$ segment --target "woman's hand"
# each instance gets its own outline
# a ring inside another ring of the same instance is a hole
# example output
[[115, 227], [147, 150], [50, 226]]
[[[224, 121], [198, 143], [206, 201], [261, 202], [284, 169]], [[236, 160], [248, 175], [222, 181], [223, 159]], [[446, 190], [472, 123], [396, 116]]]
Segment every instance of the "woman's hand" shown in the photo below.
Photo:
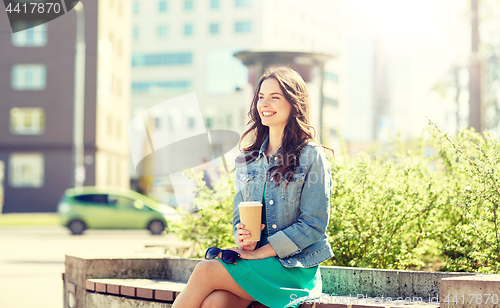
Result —
[[240, 254], [240, 258], [242, 259], [251, 260], [261, 259], [263, 258], [259, 253], [257, 250], [246, 250], [235, 248], [231, 248], [229, 249], [237, 252]]
[[241, 259], [251, 260], [262, 259], [277, 256], [276, 252], [274, 250], [270, 244], [267, 244], [263, 246], [256, 250], [245, 250], [237, 248], [231, 248], [229, 249], [239, 253]]
[[[251, 251], [255, 249], [258, 242], [254, 241], [242, 241], [245, 239], [250, 237], [250, 231], [245, 229], [243, 224], [240, 223], [236, 225], [237, 231], [237, 243], [238, 247], [241, 247], [241, 249], [247, 251]], [[261, 224], [261, 231], [265, 228], [265, 224]]]

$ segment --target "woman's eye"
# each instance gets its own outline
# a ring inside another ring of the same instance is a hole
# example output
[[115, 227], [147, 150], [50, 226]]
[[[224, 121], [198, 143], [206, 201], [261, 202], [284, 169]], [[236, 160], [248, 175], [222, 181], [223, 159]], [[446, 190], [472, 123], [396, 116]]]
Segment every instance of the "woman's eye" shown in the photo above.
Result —
[[276, 96], [274, 97], [272, 98], [274, 99], [278, 99], [280, 98]]

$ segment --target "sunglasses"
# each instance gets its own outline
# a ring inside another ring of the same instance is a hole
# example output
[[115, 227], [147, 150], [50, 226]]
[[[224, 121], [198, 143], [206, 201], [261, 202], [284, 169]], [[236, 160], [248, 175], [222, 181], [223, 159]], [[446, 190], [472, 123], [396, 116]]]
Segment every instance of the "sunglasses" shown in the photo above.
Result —
[[240, 254], [232, 250], [228, 250], [228, 249], [223, 250], [217, 247], [211, 247], [209, 248], [208, 248], [205, 254], [205, 259], [210, 260], [214, 259], [220, 255], [220, 259], [225, 263], [230, 264], [236, 264], [236, 260], [240, 258]]

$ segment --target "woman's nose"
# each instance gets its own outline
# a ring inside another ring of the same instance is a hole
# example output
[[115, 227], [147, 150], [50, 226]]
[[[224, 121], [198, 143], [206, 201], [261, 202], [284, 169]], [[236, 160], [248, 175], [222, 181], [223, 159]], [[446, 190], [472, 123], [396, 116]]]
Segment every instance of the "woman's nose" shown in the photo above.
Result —
[[266, 106], [270, 104], [269, 103], [267, 99], [265, 98], [263, 99], [262, 99], [258, 101], [258, 105]]

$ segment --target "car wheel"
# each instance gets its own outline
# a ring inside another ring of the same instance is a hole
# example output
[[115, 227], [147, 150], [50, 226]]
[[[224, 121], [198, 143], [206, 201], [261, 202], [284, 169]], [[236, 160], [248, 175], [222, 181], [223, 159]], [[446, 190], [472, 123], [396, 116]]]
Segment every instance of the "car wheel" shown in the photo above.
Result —
[[150, 222], [148, 226], [148, 230], [154, 235], [158, 235], [162, 234], [165, 229], [165, 226], [163, 222], [159, 220], [154, 220]]
[[86, 228], [86, 226], [84, 222], [80, 220], [72, 220], [68, 225], [69, 230], [70, 230], [73, 235], [81, 235], [84, 231]]

